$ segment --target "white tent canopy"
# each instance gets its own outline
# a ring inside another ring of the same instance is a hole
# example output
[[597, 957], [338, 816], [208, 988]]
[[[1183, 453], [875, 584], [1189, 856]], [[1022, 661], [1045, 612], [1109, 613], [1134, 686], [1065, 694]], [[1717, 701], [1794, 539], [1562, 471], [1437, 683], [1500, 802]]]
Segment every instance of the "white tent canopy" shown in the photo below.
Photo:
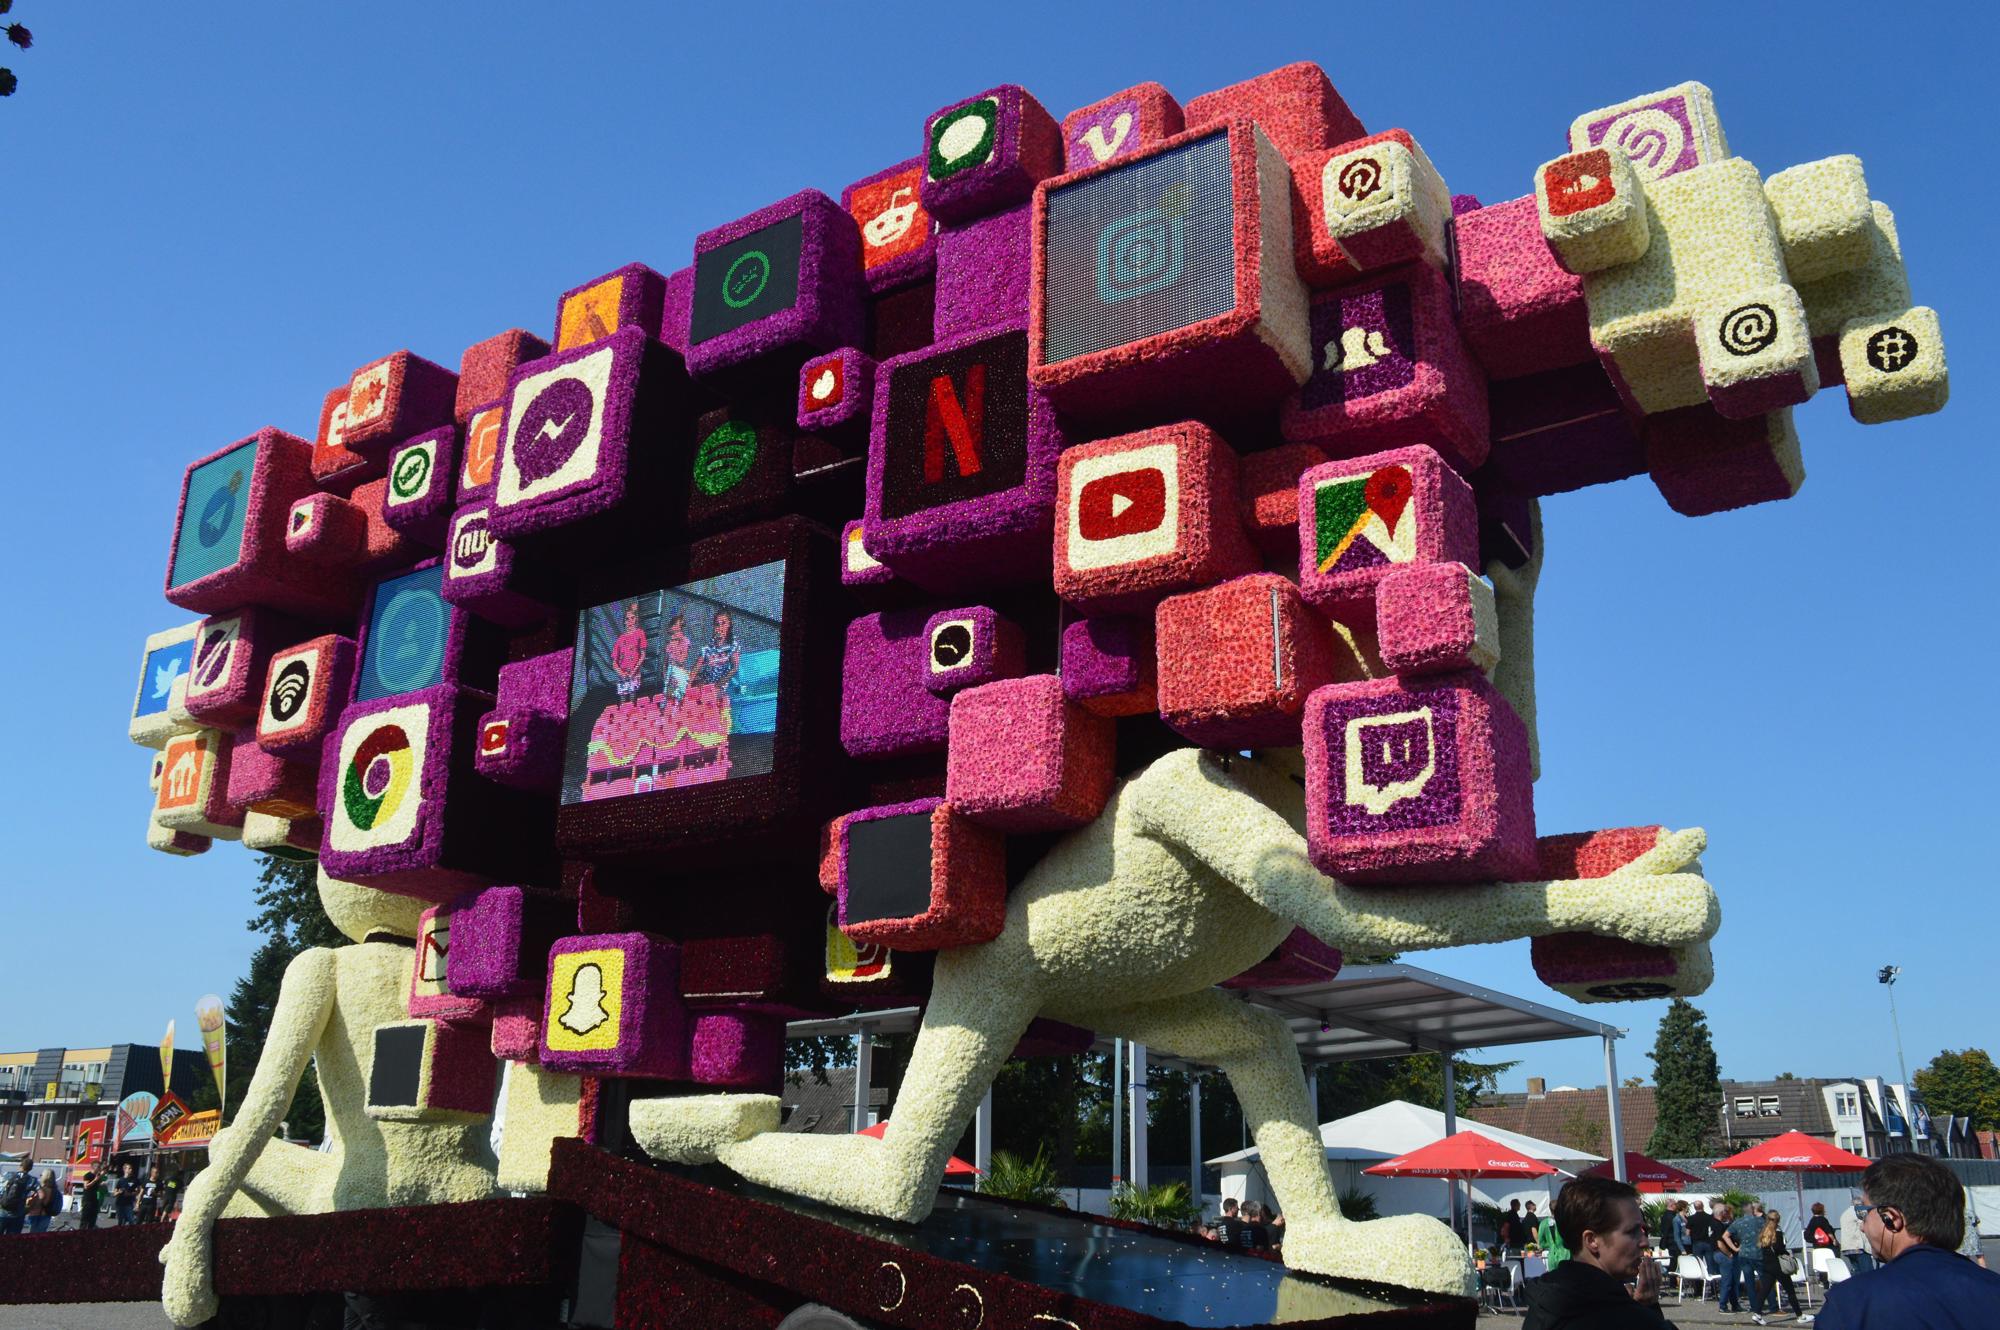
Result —
[[[1451, 1135], [1443, 1112], [1397, 1100], [1321, 1125], [1320, 1134], [1339, 1194], [1372, 1193], [1380, 1214], [1424, 1213], [1443, 1218], [1447, 1216], [1449, 1190], [1435, 1179], [1364, 1177], [1361, 1170]], [[1474, 1119], [1459, 1117], [1455, 1129], [1476, 1131], [1504, 1146], [1573, 1174], [1603, 1160], [1601, 1156], [1481, 1123]], [[1275, 1205], [1255, 1146], [1205, 1161], [1219, 1170], [1222, 1195]], [[1556, 1176], [1534, 1179], [1498, 1179], [1472, 1185], [1473, 1200], [1504, 1206], [1509, 1199], [1535, 1200], [1539, 1211], [1546, 1213]]]

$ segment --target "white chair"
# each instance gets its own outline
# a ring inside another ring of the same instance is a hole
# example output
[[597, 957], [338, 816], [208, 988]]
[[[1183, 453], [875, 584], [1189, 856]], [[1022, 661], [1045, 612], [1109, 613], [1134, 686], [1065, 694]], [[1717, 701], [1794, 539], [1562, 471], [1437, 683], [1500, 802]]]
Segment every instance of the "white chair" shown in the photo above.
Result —
[[1852, 1271], [1846, 1260], [1829, 1248], [1814, 1248], [1813, 1253], [1814, 1270], [1818, 1273], [1824, 1275], [1829, 1285], [1844, 1281], [1852, 1276]]
[[1719, 1285], [1722, 1279], [1719, 1275], [1711, 1273], [1701, 1259], [1690, 1254], [1682, 1254], [1677, 1261], [1674, 1273], [1678, 1283], [1679, 1301], [1684, 1302], [1686, 1284], [1691, 1280], [1697, 1282], [1699, 1290], [1698, 1301], [1707, 1299], [1709, 1284]]

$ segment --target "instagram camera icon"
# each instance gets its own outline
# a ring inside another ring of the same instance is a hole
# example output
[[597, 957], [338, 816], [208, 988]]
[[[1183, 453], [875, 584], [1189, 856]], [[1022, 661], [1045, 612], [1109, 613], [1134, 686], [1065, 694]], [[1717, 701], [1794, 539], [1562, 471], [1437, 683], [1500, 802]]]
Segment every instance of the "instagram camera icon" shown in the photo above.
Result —
[[1185, 199], [1171, 188], [1157, 205], [1105, 225], [1098, 237], [1096, 272], [1097, 295], [1106, 304], [1116, 303], [1168, 287], [1180, 279], [1184, 271], [1185, 233], [1188, 208]]

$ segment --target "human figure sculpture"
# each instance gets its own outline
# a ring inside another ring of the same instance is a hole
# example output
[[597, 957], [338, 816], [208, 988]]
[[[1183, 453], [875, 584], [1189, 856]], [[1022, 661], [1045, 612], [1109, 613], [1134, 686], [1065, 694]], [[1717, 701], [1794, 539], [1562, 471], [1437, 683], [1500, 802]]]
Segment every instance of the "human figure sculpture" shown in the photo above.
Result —
[[[308, 950], [290, 963], [257, 1068], [236, 1118], [210, 1144], [210, 1163], [189, 1189], [172, 1238], [164, 1249], [163, 1307], [177, 1326], [198, 1325], [217, 1313], [213, 1284], [213, 1225], [218, 1218], [302, 1214], [483, 1199], [495, 1193], [496, 1164], [485, 1121], [468, 1117], [447, 1121], [384, 1121], [365, 1111], [376, 1027], [407, 1020], [413, 940], [427, 902], [332, 879], [322, 871], [317, 884], [321, 906], [352, 945]], [[333, 1146], [326, 1153], [274, 1141], [274, 1134], [309, 1060], [315, 1063]]]

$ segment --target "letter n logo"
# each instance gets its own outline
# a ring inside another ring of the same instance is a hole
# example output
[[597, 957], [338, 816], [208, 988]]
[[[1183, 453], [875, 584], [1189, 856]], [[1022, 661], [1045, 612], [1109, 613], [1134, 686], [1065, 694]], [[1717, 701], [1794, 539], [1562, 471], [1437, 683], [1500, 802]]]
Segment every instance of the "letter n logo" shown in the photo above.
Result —
[[923, 466], [925, 484], [933, 484], [945, 479], [945, 454], [948, 443], [957, 477], [969, 477], [983, 470], [983, 456], [986, 386], [986, 365], [977, 362], [966, 369], [962, 397], [951, 376], [942, 373], [932, 377], [929, 388], [924, 435]]

